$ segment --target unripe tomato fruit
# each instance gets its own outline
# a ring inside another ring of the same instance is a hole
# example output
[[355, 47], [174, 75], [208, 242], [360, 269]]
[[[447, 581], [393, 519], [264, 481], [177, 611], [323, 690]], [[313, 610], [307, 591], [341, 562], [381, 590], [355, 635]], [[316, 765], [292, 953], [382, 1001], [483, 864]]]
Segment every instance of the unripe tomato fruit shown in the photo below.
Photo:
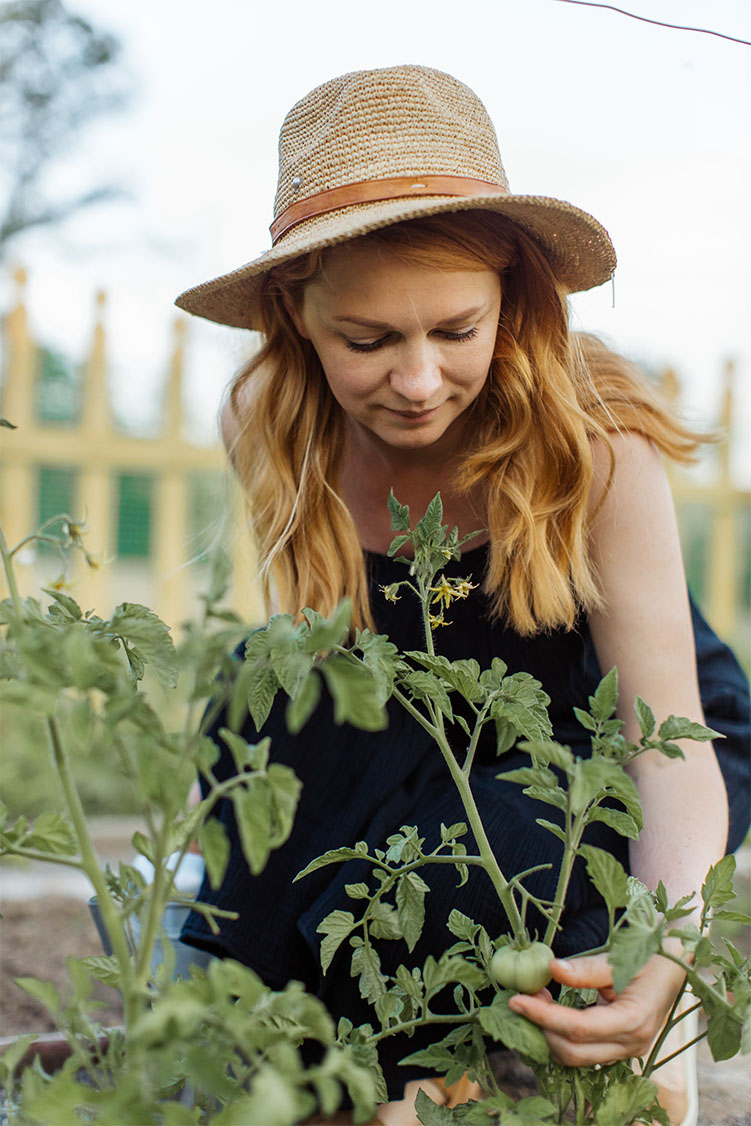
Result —
[[498, 949], [493, 956], [490, 967], [491, 973], [497, 983], [503, 987], [520, 993], [535, 994], [551, 981], [550, 962], [554, 956], [550, 947], [541, 942], [537, 941], [525, 948], [519, 949], [511, 945], [505, 945]]

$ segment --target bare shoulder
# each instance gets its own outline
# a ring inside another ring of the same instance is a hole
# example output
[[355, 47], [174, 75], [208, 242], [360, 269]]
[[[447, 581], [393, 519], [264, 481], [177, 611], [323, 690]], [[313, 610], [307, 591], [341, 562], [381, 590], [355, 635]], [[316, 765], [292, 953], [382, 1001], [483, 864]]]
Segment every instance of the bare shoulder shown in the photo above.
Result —
[[635, 431], [609, 434], [609, 443], [599, 439], [593, 440], [592, 447], [594, 472], [589, 504], [589, 510], [594, 526], [625, 508], [643, 509], [651, 501], [670, 502], [670, 492], [667, 475], [661, 455], [650, 440]]

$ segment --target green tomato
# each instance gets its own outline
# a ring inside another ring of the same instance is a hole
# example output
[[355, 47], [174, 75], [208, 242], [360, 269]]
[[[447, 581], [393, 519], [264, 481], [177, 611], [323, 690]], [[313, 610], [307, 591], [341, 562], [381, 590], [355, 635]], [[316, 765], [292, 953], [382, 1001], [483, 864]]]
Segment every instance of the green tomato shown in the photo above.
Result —
[[551, 981], [550, 962], [554, 955], [550, 947], [541, 942], [537, 941], [520, 950], [511, 945], [505, 945], [498, 949], [493, 956], [490, 968], [491, 974], [498, 984], [513, 991], [528, 994], [535, 994]]

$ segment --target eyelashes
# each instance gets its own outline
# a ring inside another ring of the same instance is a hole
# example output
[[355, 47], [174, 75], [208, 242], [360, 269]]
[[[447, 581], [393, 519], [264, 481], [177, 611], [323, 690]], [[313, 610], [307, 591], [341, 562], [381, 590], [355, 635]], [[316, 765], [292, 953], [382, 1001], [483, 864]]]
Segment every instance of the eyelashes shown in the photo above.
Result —
[[[385, 345], [389, 340], [389, 336], [385, 336], [373, 342], [360, 343], [348, 340], [346, 342], [348, 348], [353, 351], [359, 353], [368, 353], [377, 351]], [[439, 333], [446, 341], [459, 343], [466, 342], [476, 337], [478, 331], [477, 327], [473, 327], [465, 332], [455, 333], [446, 331]]]

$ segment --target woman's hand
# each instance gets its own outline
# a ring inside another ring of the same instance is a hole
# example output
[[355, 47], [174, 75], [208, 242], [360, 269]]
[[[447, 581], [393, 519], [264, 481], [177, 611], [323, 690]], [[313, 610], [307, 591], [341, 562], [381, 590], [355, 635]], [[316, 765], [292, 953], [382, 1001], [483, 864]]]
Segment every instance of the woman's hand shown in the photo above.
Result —
[[554, 1002], [547, 988], [534, 995], [515, 995], [508, 1004], [512, 1010], [525, 1016], [542, 1028], [556, 1063], [572, 1067], [604, 1065], [620, 1059], [646, 1056], [663, 1025], [683, 981], [683, 970], [658, 954], [652, 957], [620, 995], [612, 987], [612, 970], [605, 953], [569, 960], [552, 960], [550, 967], [554, 980], [573, 987], [598, 989], [599, 998], [596, 1004], [584, 1010], [577, 1010]]

